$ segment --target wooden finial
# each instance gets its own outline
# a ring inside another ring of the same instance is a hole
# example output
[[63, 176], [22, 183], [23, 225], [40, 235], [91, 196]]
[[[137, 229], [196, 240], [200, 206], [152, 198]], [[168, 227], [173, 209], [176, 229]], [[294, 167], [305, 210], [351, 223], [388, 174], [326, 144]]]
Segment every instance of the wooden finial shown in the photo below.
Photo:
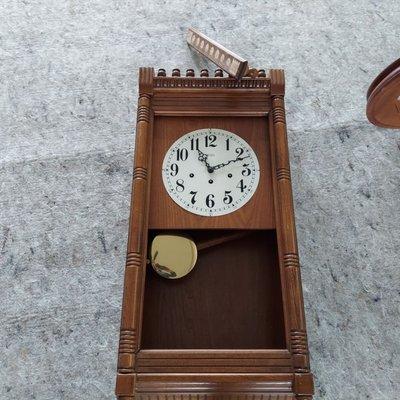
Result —
[[180, 70], [176, 68], [172, 70], [172, 76], [175, 77], [180, 77], [181, 73], [180, 75]]
[[223, 77], [223, 73], [222, 69], [216, 69], [215, 72], [215, 77]]
[[264, 69], [260, 69], [258, 72], [258, 77], [260, 78], [264, 78], [266, 77], [266, 73]]
[[195, 77], [195, 73], [193, 69], [187, 69], [186, 72], [186, 76], [189, 77]]
[[162, 68], [161, 67], [158, 71], [157, 76], [161, 77], [165, 77], [166, 75], [166, 70]]
[[209, 77], [209, 73], [207, 69], [202, 69], [200, 73], [200, 77]]

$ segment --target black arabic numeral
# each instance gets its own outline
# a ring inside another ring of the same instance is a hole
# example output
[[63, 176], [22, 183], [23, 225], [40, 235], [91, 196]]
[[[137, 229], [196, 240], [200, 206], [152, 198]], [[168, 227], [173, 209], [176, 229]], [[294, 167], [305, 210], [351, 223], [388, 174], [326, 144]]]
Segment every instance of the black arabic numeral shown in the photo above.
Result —
[[227, 138], [226, 141], [226, 150], [229, 151], [230, 149], [230, 138]]
[[198, 191], [190, 191], [190, 195], [192, 195], [191, 203], [194, 205], [196, 203], [196, 199], [195, 199], [197, 192]]
[[245, 185], [244, 184], [243, 179], [241, 179], [236, 187], [240, 189], [242, 193], [243, 191], [244, 193], [244, 189], [248, 187]]
[[240, 148], [236, 148], [236, 151], [237, 157], [241, 157], [243, 154], [244, 153], [244, 149], [239, 147]]
[[181, 149], [178, 149], [177, 152], [177, 161], [186, 161], [188, 157], [188, 150], [185, 148]]
[[249, 176], [251, 173], [251, 169], [247, 167], [249, 167], [249, 164], [243, 164], [243, 168], [244, 168], [242, 171], [242, 175], [245, 176]]
[[176, 176], [178, 174], [179, 168], [177, 164], [173, 163], [172, 165], [171, 163], [170, 169], [171, 167], [171, 171], [170, 175], [172, 176]]
[[176, 191], [179, 192], [183, 192], [185, 188], [184, 186], [184, 182], [183, 179], [178, 179], [176, 182]]
[[191, 138], [191, 150], [199, 150], [199, 138]]
[[215, 206], [214, 195], [212, 194], [208, 194], [210, 195], [207, 195], [206, 199], [206, 203], [207, 207], [212, 208]]
[[205, 138], [205, 147], [216, 147], [216, 144], [214, 143], [216, 140], [217, 139], [215, 135], [211, 134], [212, 135], [207, 135]]
[[231, 204], [233, 200], [233, 197], [230, 195], [231, 191], [225, 191], [225, 195], [223, 199], [223, 202], [226, 204]]

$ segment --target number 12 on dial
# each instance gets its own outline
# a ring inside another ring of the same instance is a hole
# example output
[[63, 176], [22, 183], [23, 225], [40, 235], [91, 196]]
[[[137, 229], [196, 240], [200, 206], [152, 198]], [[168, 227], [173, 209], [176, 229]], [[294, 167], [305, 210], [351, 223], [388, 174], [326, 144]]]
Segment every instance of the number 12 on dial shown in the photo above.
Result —
[[213, 128], [207, 128], [190, 132], [179, 138], [169, 149], [165, 155], [162, 168], [162, 178], [166, 190], [173, 201], [186, 210], [198, 215], [207, 216], [221, 216], [235, 211], [247, 203], [255, 193], [259, 182], [260, 173], [258, 160], [254, 151], [248, 143], [237, 135], [225, 130]]

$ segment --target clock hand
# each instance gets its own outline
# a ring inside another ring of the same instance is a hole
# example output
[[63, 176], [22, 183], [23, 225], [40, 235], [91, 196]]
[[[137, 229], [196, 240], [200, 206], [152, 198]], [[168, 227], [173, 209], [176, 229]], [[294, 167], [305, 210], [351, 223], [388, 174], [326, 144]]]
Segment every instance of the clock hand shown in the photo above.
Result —
[[208, 172], [211, 173], [214, 171], [212, 167], [210, 165], [207, 160], [208, 159], [208, 155], [199, 150], [198, 149], [199, 157], [198, 155], [198, 160], [205, 163]]
[[224, 163], [218, 164], [214, 166], [211, 167], [211, 168], [213, 171], [217, 169], [219, 169], [231, 163], [244, 160], [244, 159], [249, 157], [249, 155], [248, 155], [244, 157], [237, 157], [236, 159], [230, 160]]

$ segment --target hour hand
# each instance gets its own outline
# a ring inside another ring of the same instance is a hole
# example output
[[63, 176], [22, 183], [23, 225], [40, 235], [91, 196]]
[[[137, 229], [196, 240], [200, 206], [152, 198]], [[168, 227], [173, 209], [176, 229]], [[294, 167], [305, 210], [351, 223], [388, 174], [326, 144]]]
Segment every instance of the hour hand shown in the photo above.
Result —
[[208, 159], [208, 155], [199, 150], [198, 151], [198, 160], [204, 163], [206, 166], [209, 173], [213, 172], [214, 170], [210, 165], [207, 160]]
[[201, 151], [199, 149], [198, 152], [198, 160], [202, 162], [206, 162], [208, 157], [208, 155], [207, 155]]

